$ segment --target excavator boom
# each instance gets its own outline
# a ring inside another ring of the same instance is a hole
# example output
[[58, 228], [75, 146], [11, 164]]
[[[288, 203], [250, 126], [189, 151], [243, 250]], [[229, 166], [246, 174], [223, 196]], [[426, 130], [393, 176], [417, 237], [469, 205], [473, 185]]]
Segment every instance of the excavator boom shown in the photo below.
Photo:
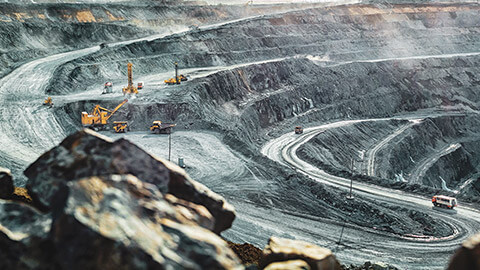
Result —
[[128, 102], [128, 99], [125, 99], [123, 102], [118, 105], [117, 106], [113, 111], [110, 111], [110, 114], [106, 116], [106, 120], [107, 120], [121, 107], [126, 103]]
[[95, 128], [100, 126], [101, 127], [105, 126], [107, 124], [107, 120], [121, 107], [127, 102], [128, 102], [128, 99], [126, 99], [121, 103], [113, 110], [109, 110], [104, 108], [97, 104], [90, 115], [86, 112], [82, 112], [82, 125], [85, 127], [90, 127]]

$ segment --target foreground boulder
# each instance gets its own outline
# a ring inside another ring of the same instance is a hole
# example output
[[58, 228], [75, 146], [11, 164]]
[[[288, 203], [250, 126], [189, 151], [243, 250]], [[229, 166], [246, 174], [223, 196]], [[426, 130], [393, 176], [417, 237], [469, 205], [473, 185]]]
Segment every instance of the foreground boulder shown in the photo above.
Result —
[[448, 270], [480, 270], [480, 232], [465, 241], [462, 246], [453, 256], [448, 267]]
[[14, 191], [14, 186], [13, 181], [10, 170], [0, 167], [0, 199], [10, 199], [11, 195]]
[[307, 242], [296, 240], [287, 239], [275, 237], [271, 237], [268, 244], [263, 251], [263, 257], [259, 263], [260, 268], [264, 268], [270, 264], [276, 262], [283, 262], [293, 260], [304, 260], [312, 270], [340, 270], [341, 267], [337, 260], [329, 249], [319, 247], [313, 244]]
[[229, 204], [219, 195], [214, 193], [203, 185], [191, 179], [177, 166], [152, 156], [137, 146], [124, 139], [113, 141], [91, 130], [85, 129], [69, 136], [56, 147], [45, 153], [26, 169], [24, 173], [28, 178], [27, 187], [29, 193], [43, 211], [51, 210], [53, 196], [68, 182], [91, 176], [104, 176], [114, 174], [131, 174], [148, 183], [154, 184], [163, 195], [169, 193], [180, 199], [205, 206], [215, 219], [213, 231], [218, 233], [231, 227], [235, 214], [233, 207]]
[[53, 268], [51, 263], [50, 256], [51, 245], [49, 244], [48, 235], [51, 225], [51, 219], [49, 216], [42, 214], [33, 208], [29, 206], [15, 202], [4, 201], [0, 200], [0, 269], [49, 269]]
[[63, 269], [243, 269], [239, 260], [222, 239], [211, 231], [196, 225], [199, 221], [210, 224], [206, 219], [213, 219], [205, 215], [206, 208], [191, 203], [186, 206], [172, 196], [167, 201], [155, 186], [141, 181], [130, 175], [113, 175], [106, 177], [91, 177], [68, 183], [65, 190], [53, 199], [52, 210], [54, 218], [52, 229], [52, 241], [56, 251], [55, 262]]
[[272, 263], [263, 269], [266, 270], [287, 270], [285, 269], [292, 270], [308, 270], [312, 269], [310, 267], [305, 261], [301, 260], [288, 260], [290, 261], [285, 261]]

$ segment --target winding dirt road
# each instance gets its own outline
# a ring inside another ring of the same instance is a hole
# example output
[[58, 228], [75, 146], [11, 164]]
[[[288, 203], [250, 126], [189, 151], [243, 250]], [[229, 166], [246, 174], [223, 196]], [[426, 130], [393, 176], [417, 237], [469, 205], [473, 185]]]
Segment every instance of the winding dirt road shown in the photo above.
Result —
[[[363, 197], [370, 198], [382, 204], [400, 205], [409, 208], [427, 212], [434, 218], [442, 219], [455, 229], [453, 234], [445, 238], [422, 237], [412, 235], [401, 238], [391, 235], [386, 235], [382, 232], [377, 234], [384, 236], [382, 240], [378, 241], [378, 235], [373, 231], [362, 229], [355, 231], [347, 229], [345, 233], [344, 238], [347, 243], [348, 254], [337, 251], [339, 258], [346, 256], [348, 261], [355, 260], [354, 256], [364, 256], [368, 253], [372, 258], [381, 254], [382, 258], [388, 257], [388, 262], [393, 262], [403, 269], [443, 269], [452, 253], [466, 239], [480, 230], [480, 211], [463, 205], [452, 211], [433, 209], [429, 197], [422, 197], [390, 189], [367, 184], [355, 181], [353, 185], [354, 195]], [[297, 155], [298, 148], [322, 132], [333, 128], [350, 125], [361, 122], [374, 121], [386, 121], [394, 118], [382, 118], [380, 119], [371, 119], [340, 121], [306, 129], [302, 135], [297, 135], [291, 132], [269, 142], [262, 148], [262, 153], [271, 159], [284, 165], [292, 167], [315, 180], [342, 190], [348, 190], [350, 186], [350, 179], [333, 176], [301, 159]], [[411, 120], [419, 117], [411, 116], [404, 118], [395, 118]], [[402, 129], [393, 133], [389, 138], [396, 136]], [[365, 254], [355, 254], [359, 248]], [[354, 246], [352, 252], [350, 244]]]

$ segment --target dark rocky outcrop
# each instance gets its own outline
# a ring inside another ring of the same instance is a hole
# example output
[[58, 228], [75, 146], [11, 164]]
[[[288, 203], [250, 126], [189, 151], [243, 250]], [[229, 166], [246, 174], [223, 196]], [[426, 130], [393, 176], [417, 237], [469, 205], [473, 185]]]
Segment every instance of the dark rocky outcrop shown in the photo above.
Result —
[[305, 261], [301, 260], [288, 260], [290, 261], [285, 261], [272, 263], [263, 269], [266, 270], [287, 270], [285, 269], [292, 270], [309, 270], [311, 269], [307, 263]]
[[51, 209], [53, 196], [68, 182], [91, 176], [104, 176], [114, 174], [131, 174], [148, 183], [154, 184], [162, 194], [169, 193], [180, 199], [205, 206], [215, 219], [213, 231], [218, 233], [230, 227], [235, 216], [234, 209], [219, 195], [212, 192], [203, 185], [189, 178], [184, 171], [169, 163], [152, 156], [137, 146], [124, 139], [113, 141], [90, 130], [83, 130], [69, 136], [57, 146], [41, 156], [24, 171], [25, 175], [29, 178], [27, 188], [33, 199], [41, 205], [41, 209], [47, 211]]
[[340, 270], [341, 267], [332, 252], [328, 249], [319, 247], [313, 244], [304, 241], [287, 239], [275, 237], [271, 237], [268, 244], [263, 251], [263, 257], [260, 262], [260, 267], [263, 268], [274, 262], [283, 262], [293, 260], [304, 260], [312, 270]]
[[51, 247], [48, 240], [48, 234], [51, 224], [51, 218], [26, 205], [13, 202], [9, 202], [0, 200], [0, 269], [51, 269], [53, 265], [50, 261], [49, 254]]
[[58, 194], [62, 197], [67, 194], [67, 198], [59, 198], [52, 206], [55, 218], [52, 228], [52, 240], [56, 248], [55, 259], [63, 269], [227, 269], [242, 269], [235, 255], [221, 238], [210, 231], [196, 224], [205, 211], [203, 206], [189, 204], [188, 208], [181, 205], [171, 194], [169, 201], [176, 201], [175, 205], [166, 200], [155, 185], [145, 183], [130, 175], [113, 175], [108, 177], [91, 177], [68, 183], [64, 194]]
[[0, 167], [0, 198], [3, 199], [8, 199], [14, 191], [13, 179], [12, 178], [10, 170]]
[[[2, 170], [4, 176], [0, 185], [10, 200], [18, 197], [17, 201], [0, 201], [0, 269], [244, 269], [239, 259], [224, 240], [214, 232], [220, 224], [232, 223], [235, 211], [218, 195], [191, 179], [175, 165], [156, 159], [125, 139], [114, 142], [88, 130], [78, 132], [67, 138], [61, 144], [42, 156], [26, 170], [25, 174], [30, 178], [29, 189], [32, 199], [27, 190], [13, 186], [8, 170]], [[169, 192], [181, 188], [181, 192]], [[32, 205], [43, 210], [38, 212]], [[143, 181], [132, 174], [142, 177]]]
[[467, 240], [463, 243], [461, 248], [455, 253], [450, 262], [447, 270], [480, 270], [480, 232]]

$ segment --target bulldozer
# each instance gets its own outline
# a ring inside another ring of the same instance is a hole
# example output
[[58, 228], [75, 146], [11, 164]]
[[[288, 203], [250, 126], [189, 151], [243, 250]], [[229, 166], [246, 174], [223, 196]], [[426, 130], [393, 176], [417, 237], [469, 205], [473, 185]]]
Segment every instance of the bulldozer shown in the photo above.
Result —
[[47, 106], [52, 107], [53, 106], [53, 102], [51, 97], [49, 97], [45, 99], [43, 103], [44, 106]]
[[93, 110], [91, 114], [89, 114], [86, 112], [82, 112], [81, 118], [82, 126], [88, 128], [95, 129], [93, 130], [98, 130], [105, 129], [105, 128], [108, 123], [108, 119], [121, 107], [129, 100], [127, 99], [126, 98], [123, 102], [118, 105], [117, 106], [114, 110], [110, 110], [102, 107], [100, 105], [96, 105]]
[[176, 126], [176, 124], [166, 123], [162, 123], [162, 121], [156, 120], [157, 121], [153, 121], [153, 123], [150, 127], [150, 131], [153, 133], [158, 134], [170, 134], [172, 129], [172, 128]]
[[175, 77], [173, 78], [168, 79], [164, 81], [166, 83], [164, 84], [170, 85], [179, 84], [183, 81], [187, 81], [188, 79], [187, 77], [182, 74], [178, 75], [178, 64], [179, 63], [175, 62]]
[[113, 125], [114, 123], [113, 128], [116, 134], [117, 133], [125, 133], [126, 131], [130, 131], [130, 129], [127, 121], [115, 121], [114, 120]]
[[138, 90], [137, 88], [133, 86], [133, 82], [132, 67], [133, 66], [132, 63], [128, 63], [127, 65], [128, 73], [128, 84], [126, 88], [125, 86], [122, 90], [124, 96], [128, 94], [130, 95], [133, 94], [135, 95], [138, 94]]

